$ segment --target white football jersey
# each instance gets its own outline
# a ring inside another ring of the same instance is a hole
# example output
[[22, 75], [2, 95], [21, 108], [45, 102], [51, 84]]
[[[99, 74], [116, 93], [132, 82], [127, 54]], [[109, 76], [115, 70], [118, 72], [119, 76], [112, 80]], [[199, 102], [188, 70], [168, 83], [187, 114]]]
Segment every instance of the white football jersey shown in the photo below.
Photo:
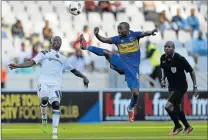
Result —
[[41, 71], [38, 82], [39, 84], [44, 83], [49, 85], [53, 85], [62, 86], [62, 76], [63, 70], [68, 71], [70, 71], [74, 69], [74, 68], [69, 62], [66, 57], [60, 54], [59, 52], [52, 49], [49, 51], [42, 51], [37, 54], [33, 59], [36, 63], [36, 64], [40, 63], [41, 65]]

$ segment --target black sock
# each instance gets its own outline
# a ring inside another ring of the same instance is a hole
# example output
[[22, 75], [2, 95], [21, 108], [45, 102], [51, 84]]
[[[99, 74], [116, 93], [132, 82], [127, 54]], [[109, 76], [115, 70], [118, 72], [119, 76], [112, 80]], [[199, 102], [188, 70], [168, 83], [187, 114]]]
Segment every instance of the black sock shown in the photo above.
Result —
[[183, 124], [186, 128], [190, 126], [189, 123], [188, 123], [184, 113], [184, 111], [177, 109], [174, 111], [178, 114], [177, 115]]
[[188, 122], [187, 121], [187, 120], [183, 111], [180, 111], [178, 115], [181, 121], [186, 128], [190, 126]]
[[170, 117], [174, 123], [175, 125], [175, 127], [181, 127], [181, 126], [174, 111], [171, 112], [167, 111]]
[[188, 123], [183, 110], [181, 109], [181, 105], [176, 105], [174, 110], [181, 121], [186, 128], [190, 126], [189, 123]]
[[131, 101], [129, 106], [129, 110], [132, 110], [137, 103], [139, 98], [139, 95], [137, 94], [133, 95], [132, 96]]

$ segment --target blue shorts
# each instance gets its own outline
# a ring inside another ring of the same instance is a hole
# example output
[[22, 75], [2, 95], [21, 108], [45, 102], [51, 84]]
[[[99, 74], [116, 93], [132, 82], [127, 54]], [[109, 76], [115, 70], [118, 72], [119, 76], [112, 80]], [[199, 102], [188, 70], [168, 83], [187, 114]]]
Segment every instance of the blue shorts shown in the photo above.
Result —
[[116, 70], [114, 69], [119, 69], [119, 70], [124, 72], [125, 78], [126, 81], [128, 86], [130, 89], [135, 88], [139, 89], [139, 69], [138, 67], [136, 68], [130, 65], [129, 65], [124, 61], [120, 58], [121, 57], [115, 54], [113, 54], [110, 62], [112, 66], [111, 65], [111, 69]]

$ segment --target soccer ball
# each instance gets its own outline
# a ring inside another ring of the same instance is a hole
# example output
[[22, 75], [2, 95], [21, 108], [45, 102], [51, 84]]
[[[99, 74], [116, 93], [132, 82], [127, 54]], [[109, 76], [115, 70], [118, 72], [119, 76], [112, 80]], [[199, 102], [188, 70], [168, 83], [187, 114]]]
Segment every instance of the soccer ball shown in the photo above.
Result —
[[82, 4], [78, 1], [74, 1], [70, 3], [69, 6], [69, 12], [73, 15], [79, 15], [81, 13], [82, 9]]

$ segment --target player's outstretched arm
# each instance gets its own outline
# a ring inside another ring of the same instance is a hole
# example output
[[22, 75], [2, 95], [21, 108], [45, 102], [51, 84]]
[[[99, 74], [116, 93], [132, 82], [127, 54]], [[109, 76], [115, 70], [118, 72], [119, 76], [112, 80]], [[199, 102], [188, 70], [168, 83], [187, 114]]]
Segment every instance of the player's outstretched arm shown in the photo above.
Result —
[[88, 78], [79, 71], [78, 70], [74, 68], [75, 69], [71, 70], [72, 73], [78, 77], [83, 78], [83, 82], [86, 88], [88, 87], [89, 82]]
[[97, 39], [102, 42], [105, 43], [112, 44], [113, 43], [111, 38], [107, 38], [103, 37], [98, 34], [99, 32], [99, 28], [97, 27], [94, 28], [94, 33]]
[[151, 35], [155, 36], [156, 34], [155, 33], [159, 31], [156, 29], [151, 30], [153, 31], [148, 31], [142, 32], [142, 34], [138, 37], [142, 38], [146, 36], [151, 36]]
[[34, 60], [29, 60], [31, 61], [27, 61], [23, 63], [19, 64], [12, 64], [12, 63], [8, 65], [11, 70], [13, 69], [20, 68], [27, 68], [32, 66], [36, 64]]

